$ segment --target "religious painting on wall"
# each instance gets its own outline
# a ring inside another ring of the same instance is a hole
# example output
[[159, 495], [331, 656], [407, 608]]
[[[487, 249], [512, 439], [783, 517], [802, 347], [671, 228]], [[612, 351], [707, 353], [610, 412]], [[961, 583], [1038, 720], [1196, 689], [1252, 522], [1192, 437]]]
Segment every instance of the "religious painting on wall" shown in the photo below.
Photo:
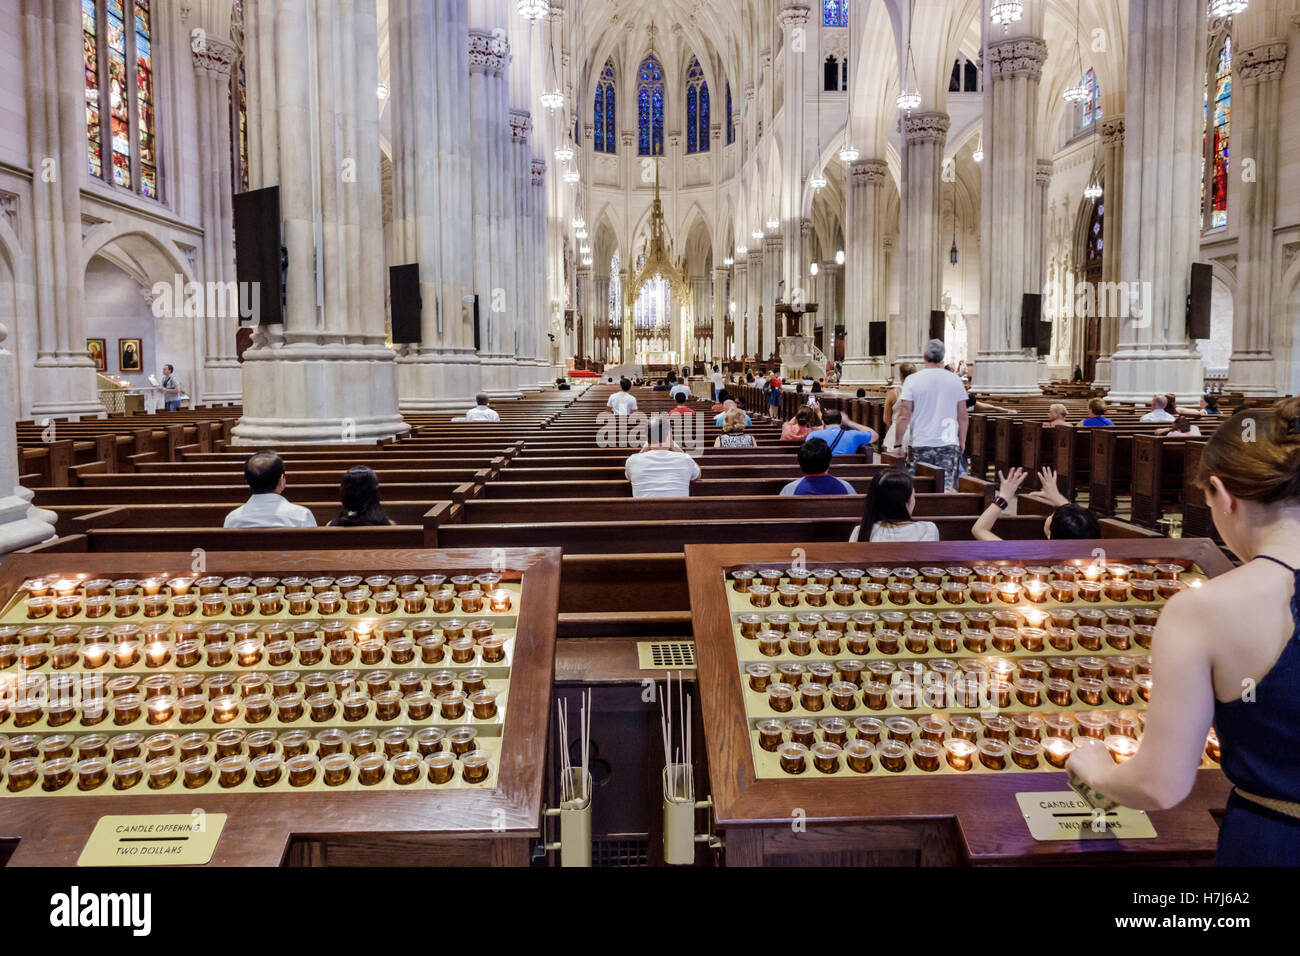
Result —
[[106, 356], [106, 340], [102, 338], [86, 338], [86, 347], [87, 353], [94, 363], [95, 367], [98, 372], [105, 372], [107, 369]]
[[122, 373], [138, 373], [142, 371], [142, 340], [138, 338], [131, 338], [127, 339], [119, 339], [119, 368]]

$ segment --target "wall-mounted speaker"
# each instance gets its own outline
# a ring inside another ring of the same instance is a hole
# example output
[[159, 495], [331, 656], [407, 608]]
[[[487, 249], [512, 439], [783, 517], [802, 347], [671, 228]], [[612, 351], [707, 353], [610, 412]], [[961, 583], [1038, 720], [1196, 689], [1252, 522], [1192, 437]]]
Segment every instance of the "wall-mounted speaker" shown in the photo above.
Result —
[[250, 317], [254, 324], [268, 325], [283, 323], [285, 280], [288, 253], [282, 248], [279, 191], [278, 186], [233, 195], [233, 214], [235, 233], [236, 278], [241, 288], [255, 290], [250, 302], [255, 313]]
[[941, 341], [945, 341], [945, 335], [946, 313], [942, 310], [932, 310], [930, 313], [929, 334], [928, 339], [937, 339]]
[[1188, 335], [1190, 339], [1207, 339], [1211, 337], [1212, 266], [1207, 263], [1193, 263], [1191, 269], [1189, 291], [1187, 299], [1186, 316]]
[[872, 357], [884, 356], [887, 352], [887, 323], [883, 321], [871, 321], [869, 325], [869, 343], [868, 354]]
[[390, 301], [393, 344], [414, 344], [422, 341], [422, 299], [420, 289], [420, 275], [418, 263], [390, 267]]

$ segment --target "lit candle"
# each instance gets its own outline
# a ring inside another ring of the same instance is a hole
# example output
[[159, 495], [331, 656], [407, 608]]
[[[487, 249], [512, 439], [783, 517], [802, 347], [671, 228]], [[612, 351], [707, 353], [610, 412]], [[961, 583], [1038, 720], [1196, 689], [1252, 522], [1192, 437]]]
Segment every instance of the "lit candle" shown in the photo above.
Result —
[[1205, 751], [1212, 761], [1218, 763], [1221, 759], [1221, 745], [1215, 729], [1211, 727], [1207, 736]]
[[1046, 599], [1048, 591], [1048, 584], [1039, 580], [1030, 580], [1023, 585], [1025, 597], [1032, 603], [1043, 603]]
[[1102, 578], [1105, 572], [1104, 566], [1095, 562], [1094, 564], [1087, 566], [1082, 569], [1082, 574], [1085, 580], [1089, 582], [1099, 582]]
[[509, 611], [512, 605], [510, 592], [503, 588], [499, 588], [490, 592], [489, 596], [490, 602], [490, 610], [494, 613], [504, 613]]
[[163, 641], [157, 641], [147, 644], [144, 651], [147, 666], [153, 668], [160, 667], [166, 664], [171, 654], [171, 648], [169, 644]]
[[1042, 743], [1043, 756], [1052, 767], [1063, 768], [1076, 747], [1073, 741], [1060, 737], [1052, 736]]
[[165, 723], [171, 720], [175, 712], [176, 698], [171, 695], [162, 695], [148, 700], [148, 724], [157, 725]]
[[232, 695], [225, 695], [212, 700], [212, 716], [215, 723], [221, 724], [228, 723], [234, 720], [238, 713], [239, 698]]
[[1122, 764], [1136, 754], [1138, 747], [1138, 741], [1131, 737], [1115, 735], [1105, 737], [1104, 744], [1115, 763]]
[[946, 739], [943, 745], [946, 752], [948, 764], [955, 770], [967, 771], [973, 768], [974, 755], [977, 750], [977, 745], [969, 740], [957, 737]]
[[80, 584], [79, 580], [70, 578], [57, 581], [53, 586], [57, 597], [67, 597], [75, 594]]

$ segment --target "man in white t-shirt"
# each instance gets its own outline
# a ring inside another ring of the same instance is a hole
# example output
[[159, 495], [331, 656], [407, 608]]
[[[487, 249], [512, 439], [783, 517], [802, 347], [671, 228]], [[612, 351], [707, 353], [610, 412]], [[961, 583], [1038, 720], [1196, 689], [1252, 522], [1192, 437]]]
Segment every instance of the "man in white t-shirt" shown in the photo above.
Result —
[[496, 423], [500, 422], [499, 414], [491, 408], [489, 396], [480, 392], [476, 397], [476, 406], [465, 413], [465, 420], [469, 422]]
[[724, 377], [720, 370], [720, 366], [714, 365], [712, 371], [711, 378], [714, 391], [714, 399], [717, 400], [718, 396], [724, 387]]
[[626, 378], [621, 378], [620, 383], [620, 391], [611, 395], [607, 403], [607, 408], [617, 415], [626, 416], [637, 409], [637, 400], [631, 393], [632, 382]]
[[1168, 399], [1163, 395], [1156, 394], [1151, 398], [1151, 411], [1141, 417], [1140, 422], [1145, 423], [1171, 423], [1175, 421], [1175, 417], [1167, 411]]
[[283, 459], [273, 451], [255, 453], [245, 464], [245, 478], [253, 493], [245, 504], [227, 514], [223, 527], [236, 529], [286, 527], [316, 527], [317, 523], [313, 513], [307, 508], [290, 503], [282, 494], [287, 484]]
[[671, 397], [675, 399], [682, 393], [688, 401], [691, 394], [689, 386], [683, 381], [678, 381], [670, 387], [669, 392]]
[[908, 376], [904, 383], [895, 409], [896, 435], [904, 436], [908, 468], [914, 474], [917, 461], [939, 467], [945, 473], [945, 491], [954, 491], [968, 425], [967, 393], [959, 377], [943, 367], [945, 348], [943, 341], [932, 338], [924, 349], [925, 368]]
[[648, 442], [640, 452], [629, 456], [625, 466], [625, 475], [632, 484], [633, 498], [688, 497], [690, 483], [702, 477], [700, 468], [693, 458], [683, 452], [673, 439], [670, 418], [665, 415], [656, 415], [648, 422]]

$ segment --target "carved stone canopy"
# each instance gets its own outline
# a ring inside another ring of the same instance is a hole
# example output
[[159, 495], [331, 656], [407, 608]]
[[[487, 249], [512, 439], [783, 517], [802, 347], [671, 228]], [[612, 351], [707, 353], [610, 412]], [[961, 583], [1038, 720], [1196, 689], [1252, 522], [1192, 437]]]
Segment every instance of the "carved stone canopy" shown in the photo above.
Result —
[[657, 276], [662, 277], [669, 283], [674, 299], [682, 302], [689, 301], [690, 289], [685, 267], [684, 259], [674, 262], [669, 251], [670, 240], [668, 236], [660, 196], [659, 163], [656, 159], [655, 166], [655, 189], [650, 221], [651, 236], [643, 266], [632, 279], [624, 302], [636, 302], [644, 285]]

